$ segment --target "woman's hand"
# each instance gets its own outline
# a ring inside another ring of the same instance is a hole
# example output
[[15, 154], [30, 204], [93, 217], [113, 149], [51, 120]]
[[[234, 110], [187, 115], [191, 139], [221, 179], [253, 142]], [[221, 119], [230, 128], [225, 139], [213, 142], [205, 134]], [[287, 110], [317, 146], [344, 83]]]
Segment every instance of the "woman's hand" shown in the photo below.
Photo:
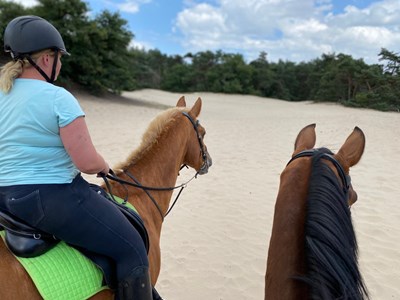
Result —
[[107, 162], [105, 162], [105, 166], [106, 165], [104, 169], [97, 174], [97, 177], [103, 177], [107, 175], [110, 171], [110, 170], [109, 166]]

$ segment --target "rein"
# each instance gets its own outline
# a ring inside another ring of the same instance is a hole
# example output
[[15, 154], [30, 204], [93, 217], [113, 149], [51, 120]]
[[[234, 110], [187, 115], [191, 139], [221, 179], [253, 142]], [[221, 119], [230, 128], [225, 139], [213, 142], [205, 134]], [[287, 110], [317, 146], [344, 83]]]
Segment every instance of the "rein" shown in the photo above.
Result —
[[[122, 171], [133, 181], [128, 181], [123, 179], [119, 177], [110, 169], [110, 173], [106, 175], [102, 175], [102, 177], [111, 195], [112, 195], [112, 191], [111, 186], [108, 179], [115, 181], [119, 183], [123, 186], [127, 185], [135, 187], [143, 190], [147, 195], [156, 207], [161, 217], [162, 221], [164, 221], [164, 219], [170, 212], [176, 203], [183, 190], [187, 185], [191, 181], [195, 178], [197, 178], [198, 172], [191, 178], [187, 181], [177, 186], [169, 187], [155, 187], [145, 186], [140, 183], [132, 174], [126, 171]], [[169, 191], [174, 190], [180, 188], [180, 190], [177, 195], [171, 206], [168, 210], [164, 216], [160, 207], [154, 197], [150, 194], [149, 190], [158, 191]], [[127, 197], [125, 197], [124, 202], [125, 204], [127, 201]]]
[[[171, 187], [157, 187], [145, 186], [140, 183], [132, 174], [124, 170], [123, 171], [132, 181], [125, 180], [117, 176], [111, 168], [109, 174], [100, 174], [103, 179], [112, 198], [112, 193], [111, 186], [108, 180], [109, 179], [117, 182], [124, 186], [127, 193], [129, 192], [124, 185], [132, 186], [143, 190], [147, 195], [156, 207], [161, 217], [162, 221], [164, 221], [164, 219], [170, 212], [175, 205], [184, 188], [187, 186], [190, 181], [197, 177], [203, 170], [208, 168], [207, 161], [207, 155], [204, 149], [201, 136], [198, 130], [199, 121], [194, 122], [191, 116], [186, 112], [182, 112], [183, 115], [189, 119], [195, 130], [200, 147], [201, 155], [203, 159], [203, 164], [200, 169], [194, 176], [185, 182], [179, 185]], [[170, 191], [181, 188], [172, 204], [164, 215], [160, 207], [157, 202], [154, 198], [149, 191]], [[125, 196], [124, 202], [126, 203], [128, 196]], [[186, 166], [185, 164], [181, 166], [180, 170]]]

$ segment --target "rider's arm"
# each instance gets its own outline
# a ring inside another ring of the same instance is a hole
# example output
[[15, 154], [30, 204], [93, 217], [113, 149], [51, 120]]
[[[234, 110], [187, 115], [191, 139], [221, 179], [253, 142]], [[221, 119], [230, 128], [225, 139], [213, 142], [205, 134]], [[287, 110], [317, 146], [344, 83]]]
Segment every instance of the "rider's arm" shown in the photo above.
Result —
[[93, 144], [85, 121], [84, 117], [79, 117], [65, 126], [60, 128], [60, 133], [61, 139], [66, 150], [73, 162], [80, 171], [84, 173], [91, 174], [103, 173], [107, 174], [109, 171], [109, 167], [101, 155], [98, 153]]

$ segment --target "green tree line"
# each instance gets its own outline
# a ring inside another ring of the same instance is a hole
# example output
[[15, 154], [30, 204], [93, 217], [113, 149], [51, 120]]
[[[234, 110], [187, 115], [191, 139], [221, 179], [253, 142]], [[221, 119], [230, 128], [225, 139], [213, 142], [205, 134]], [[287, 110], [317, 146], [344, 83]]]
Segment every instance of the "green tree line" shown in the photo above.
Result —
[[[17, 16], [28, 14], [38, 15], [48, 20], [58, 28], [71, 55], [63, 59], [63, 71], [57, 83], [68, 87], [73, 83], [82, 86], [92, 93], [100, 94], [108, 91], [114, 93], [144, 88], [153, 88], [176, 92], [185, 92], [204, 91], [224, 93], [249, 94], [292, 101], [310, 100], [336, 102], [349, 106], [370, 108], [387, 111], [400, 111], [400, 54], [383, 48], [378, 55], [381, 64], [368, 65], [361, 59], [354, 59], [351, 55], [330, 53], [307, 62], [296, 63], [288, 61], [269, 62], [267, 52], [261, 52], [258, 58], [248, 63], [241, 54], [227, 53], [220, 51], [204, 51], [196, 53], [188, 53], [184, 56], [163, 54], [157, 49], [149, 50], [137, 49], [129, 46], [135, 35], [127, 29], [127, 22], [118, 14], [105, 10], [90, 19], [90, 9], [83, 0], [39, 0], [37, 6], [26, 8], [16, 3], [0, 0], [0, 37], [2, 41], [5, 27], [10, 20]], [[0, 57], [0, 64], [5, 62], [10, 58], [3, 52]]]

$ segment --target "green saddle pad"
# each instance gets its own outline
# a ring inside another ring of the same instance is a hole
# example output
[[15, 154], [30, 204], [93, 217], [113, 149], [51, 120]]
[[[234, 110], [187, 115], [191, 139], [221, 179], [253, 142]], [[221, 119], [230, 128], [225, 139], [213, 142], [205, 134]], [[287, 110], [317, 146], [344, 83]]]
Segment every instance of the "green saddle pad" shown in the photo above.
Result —
[[[15, 256], [29, 274], [42, 297], [46, 300], [83, 300], [91, 297], [100, 291], [109, 288], [103, 285], [103, 273], [96, 265], [77, 250], [67, 245], [65, 242], [61, 241], [53, 248], [44, 254], [33, 258], [24, 258]], [[5, 231], [0, 231], [0, 235], [4, 241], [5, 235]], [[114, 196], [119, 203], [124, 200]], [[125, 203], [131, 208], [134, 209], [129, 203]]]
[[[46, 300], [83, 300], [88, 298], [107, 287], [102, 285], [103, 274], [100, 269], [95, 266], [92, 262], [78, 251], [61, 241], [53, 248], [41, 256], [30, 258], [24, 258], [15, 256], [26, 270], [32, 279], [42, 297]], [[1, 231], [0, 234], [4, 241], [5, 231]]]

